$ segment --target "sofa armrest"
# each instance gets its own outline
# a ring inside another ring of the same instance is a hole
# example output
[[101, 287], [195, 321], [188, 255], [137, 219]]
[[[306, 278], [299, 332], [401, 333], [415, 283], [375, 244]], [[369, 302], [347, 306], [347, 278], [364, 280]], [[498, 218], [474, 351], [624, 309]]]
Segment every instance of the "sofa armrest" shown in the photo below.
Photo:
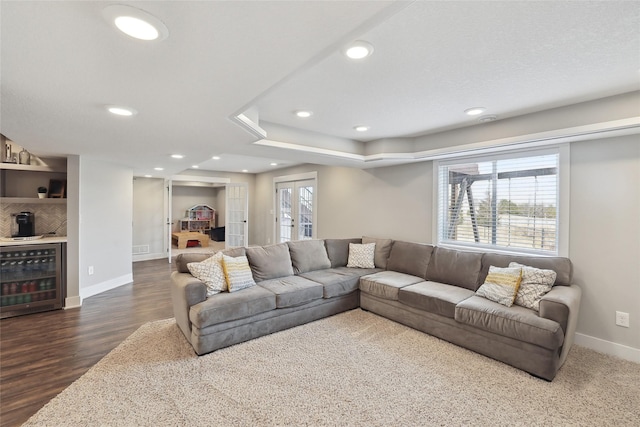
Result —
[[569, 286], [554, 286], [550, 292], [543, 296], [540, 302], [540, 317], [547, 318], [558, 322], [563, 328], [565, 334], [565, 338], [560, 356], [560, 366], [562, 366], [573, 343], [577, 324], [581, 297], [581, 289], [574, 284]]
[[189, 315], [190, 307], [201, 302], [206, 300], [207, 290], [205, 284], [190, 274], [176, 271], [171, 273], [171, 293], [174, 315], [176, 322], [189, 342], [191, 339], [191, 323], [189, 319]]

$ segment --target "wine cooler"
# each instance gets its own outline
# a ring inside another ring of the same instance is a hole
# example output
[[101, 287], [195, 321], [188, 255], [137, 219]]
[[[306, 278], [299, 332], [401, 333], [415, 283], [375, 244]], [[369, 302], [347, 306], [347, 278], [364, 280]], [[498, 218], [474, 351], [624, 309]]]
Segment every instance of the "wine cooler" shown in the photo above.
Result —
[[64, 243], [54, 243], [50, 244], [32, 244], [16, 246], [0, 246], [1, 286], [0, 318], [9, 317], [37, 312], [59, 309], [63, 307], [64, 289], [65, 248], [63, 247]]

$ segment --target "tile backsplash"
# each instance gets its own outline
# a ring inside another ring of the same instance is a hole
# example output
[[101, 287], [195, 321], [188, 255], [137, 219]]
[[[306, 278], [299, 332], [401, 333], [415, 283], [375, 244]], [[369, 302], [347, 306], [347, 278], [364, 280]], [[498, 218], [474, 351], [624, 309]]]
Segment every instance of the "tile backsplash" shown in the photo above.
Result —
[[26, 203], [2, 203], [0, 217], [0, 237], [8, 237], [11, 233], [11, 222], [15, 220], [10, 215], [24, 211], [34, 212], [35, 216], [35, 235], [44, 235], [60, 227], [55, 234], [57, 236], [67, 236], [67, 227], [65, 222], [67, 217], [67, 209], [66, 204], [48, 204]]

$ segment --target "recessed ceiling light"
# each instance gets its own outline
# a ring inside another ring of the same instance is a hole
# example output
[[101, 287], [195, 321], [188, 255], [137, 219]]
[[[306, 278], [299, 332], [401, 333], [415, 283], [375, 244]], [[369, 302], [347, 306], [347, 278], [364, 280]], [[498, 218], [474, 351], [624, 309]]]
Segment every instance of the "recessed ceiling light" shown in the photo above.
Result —
[[497, 120], [497, 116], [495, 115], [485, 115], [487, 116], [483, 116], [478, 119], [479, 122], [489, 122]]
[[175, 159], [180, 159], [184, 158], [184, 156], [180, 154], [172, 154], [171, 157]]
[[294, 112], [297, 117], [302, 118], [306, 118], [310, 117], [313, 113], [311, 111], [305, 110], [298, 110]]
[[114, 25], [117, 29], [131, 37], [141, 40], [149, 41], [154, 40], [164, 40], [168, 35], [168, 30], [165, 24], [157, 18], [145, 11], [130, 6], [122, 5], [112, 5], [103, 8], [103, 15], [108, 22]]
[[473, 108], [466, 109], [464, 112], [468, 115], [472, 116], [481, 114], [485, 112], [486, 110], [485, 108], [481, 107], [471, 107]]
[[218, 156], [213, 156], [212, 159], [215, 160], [220, 160], [220, 157]]
[[355, 130], [359, 132], [364, 132], [369, 130], [370, 128], [368, 126], [360, 125], [359, 126], [355, 126], [354, 129]]
[[132, 116], [138, 113], [135, 109], [128, 107], [113, 105], [107, 105], [106, 108], [109, 112], [115, 115], [124, 116]]
[[279, 164], [277, 163], [273, 162], [269, 164], [272, 166], [276, 166]]
[[373, 46], [369, 43], [361, 40], [357, 40], [344, 48], [342, 53], [348, 57], [348, 58], [357, 60], [365, 58], [371, 55], [374, 50]]
[[196, 169], [200, 168], [199, 167], [198, 165], [192, 165], [191, 168]]
[[154, 170], [158, 171], [162, 171], [165, 169], [161, 167], [155, 167]]
[[147, 174], [145, 175], [144, 176], [144, 177], [149, 178], [153, 177], [151, 176], [153, 175]]
[[243, 173], [247, 173], [249, 171], [247, 169], [243, 169], [242, 171]]

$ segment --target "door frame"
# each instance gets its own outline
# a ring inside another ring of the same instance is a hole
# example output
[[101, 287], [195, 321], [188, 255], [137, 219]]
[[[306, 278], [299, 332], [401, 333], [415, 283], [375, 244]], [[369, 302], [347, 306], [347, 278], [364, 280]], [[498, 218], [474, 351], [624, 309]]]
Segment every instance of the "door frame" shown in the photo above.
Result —
[[313, 180], [315, 184], [314, 187], [314, 193], [313, 222], [313, 235], [317, 237], [317, 212], [318, 202], [317, 204], [318, 196], [318, 171], [313, 171], [311, 172], [296, 174], [274, 177], [272, 185], [272, 207], [271, 211], [272, 215], [272, 220], [271, 241], [275, 243], [277, 236], [277, 227], [278, 225], [276, 221], [278, 209], [277, 186], [280, 183], [300, 181]]
[[167, 253], [168, 261], [170, 264], [172, 261], [172, 240], [171, 235], [173, 227], [172, 208], [172, 193], [174, 182], [180, 182], [180, 185], [185, 186], [190, 186], [190, 185], [202, 187], [210, 186], [212, 184], [229, 184], [232, 180], [228, 178], [192, 175], [175, 175], [165, 180], [165, 188], [164, 190], [166, 223], [164, 233], [164, 239], [165, 253]]

